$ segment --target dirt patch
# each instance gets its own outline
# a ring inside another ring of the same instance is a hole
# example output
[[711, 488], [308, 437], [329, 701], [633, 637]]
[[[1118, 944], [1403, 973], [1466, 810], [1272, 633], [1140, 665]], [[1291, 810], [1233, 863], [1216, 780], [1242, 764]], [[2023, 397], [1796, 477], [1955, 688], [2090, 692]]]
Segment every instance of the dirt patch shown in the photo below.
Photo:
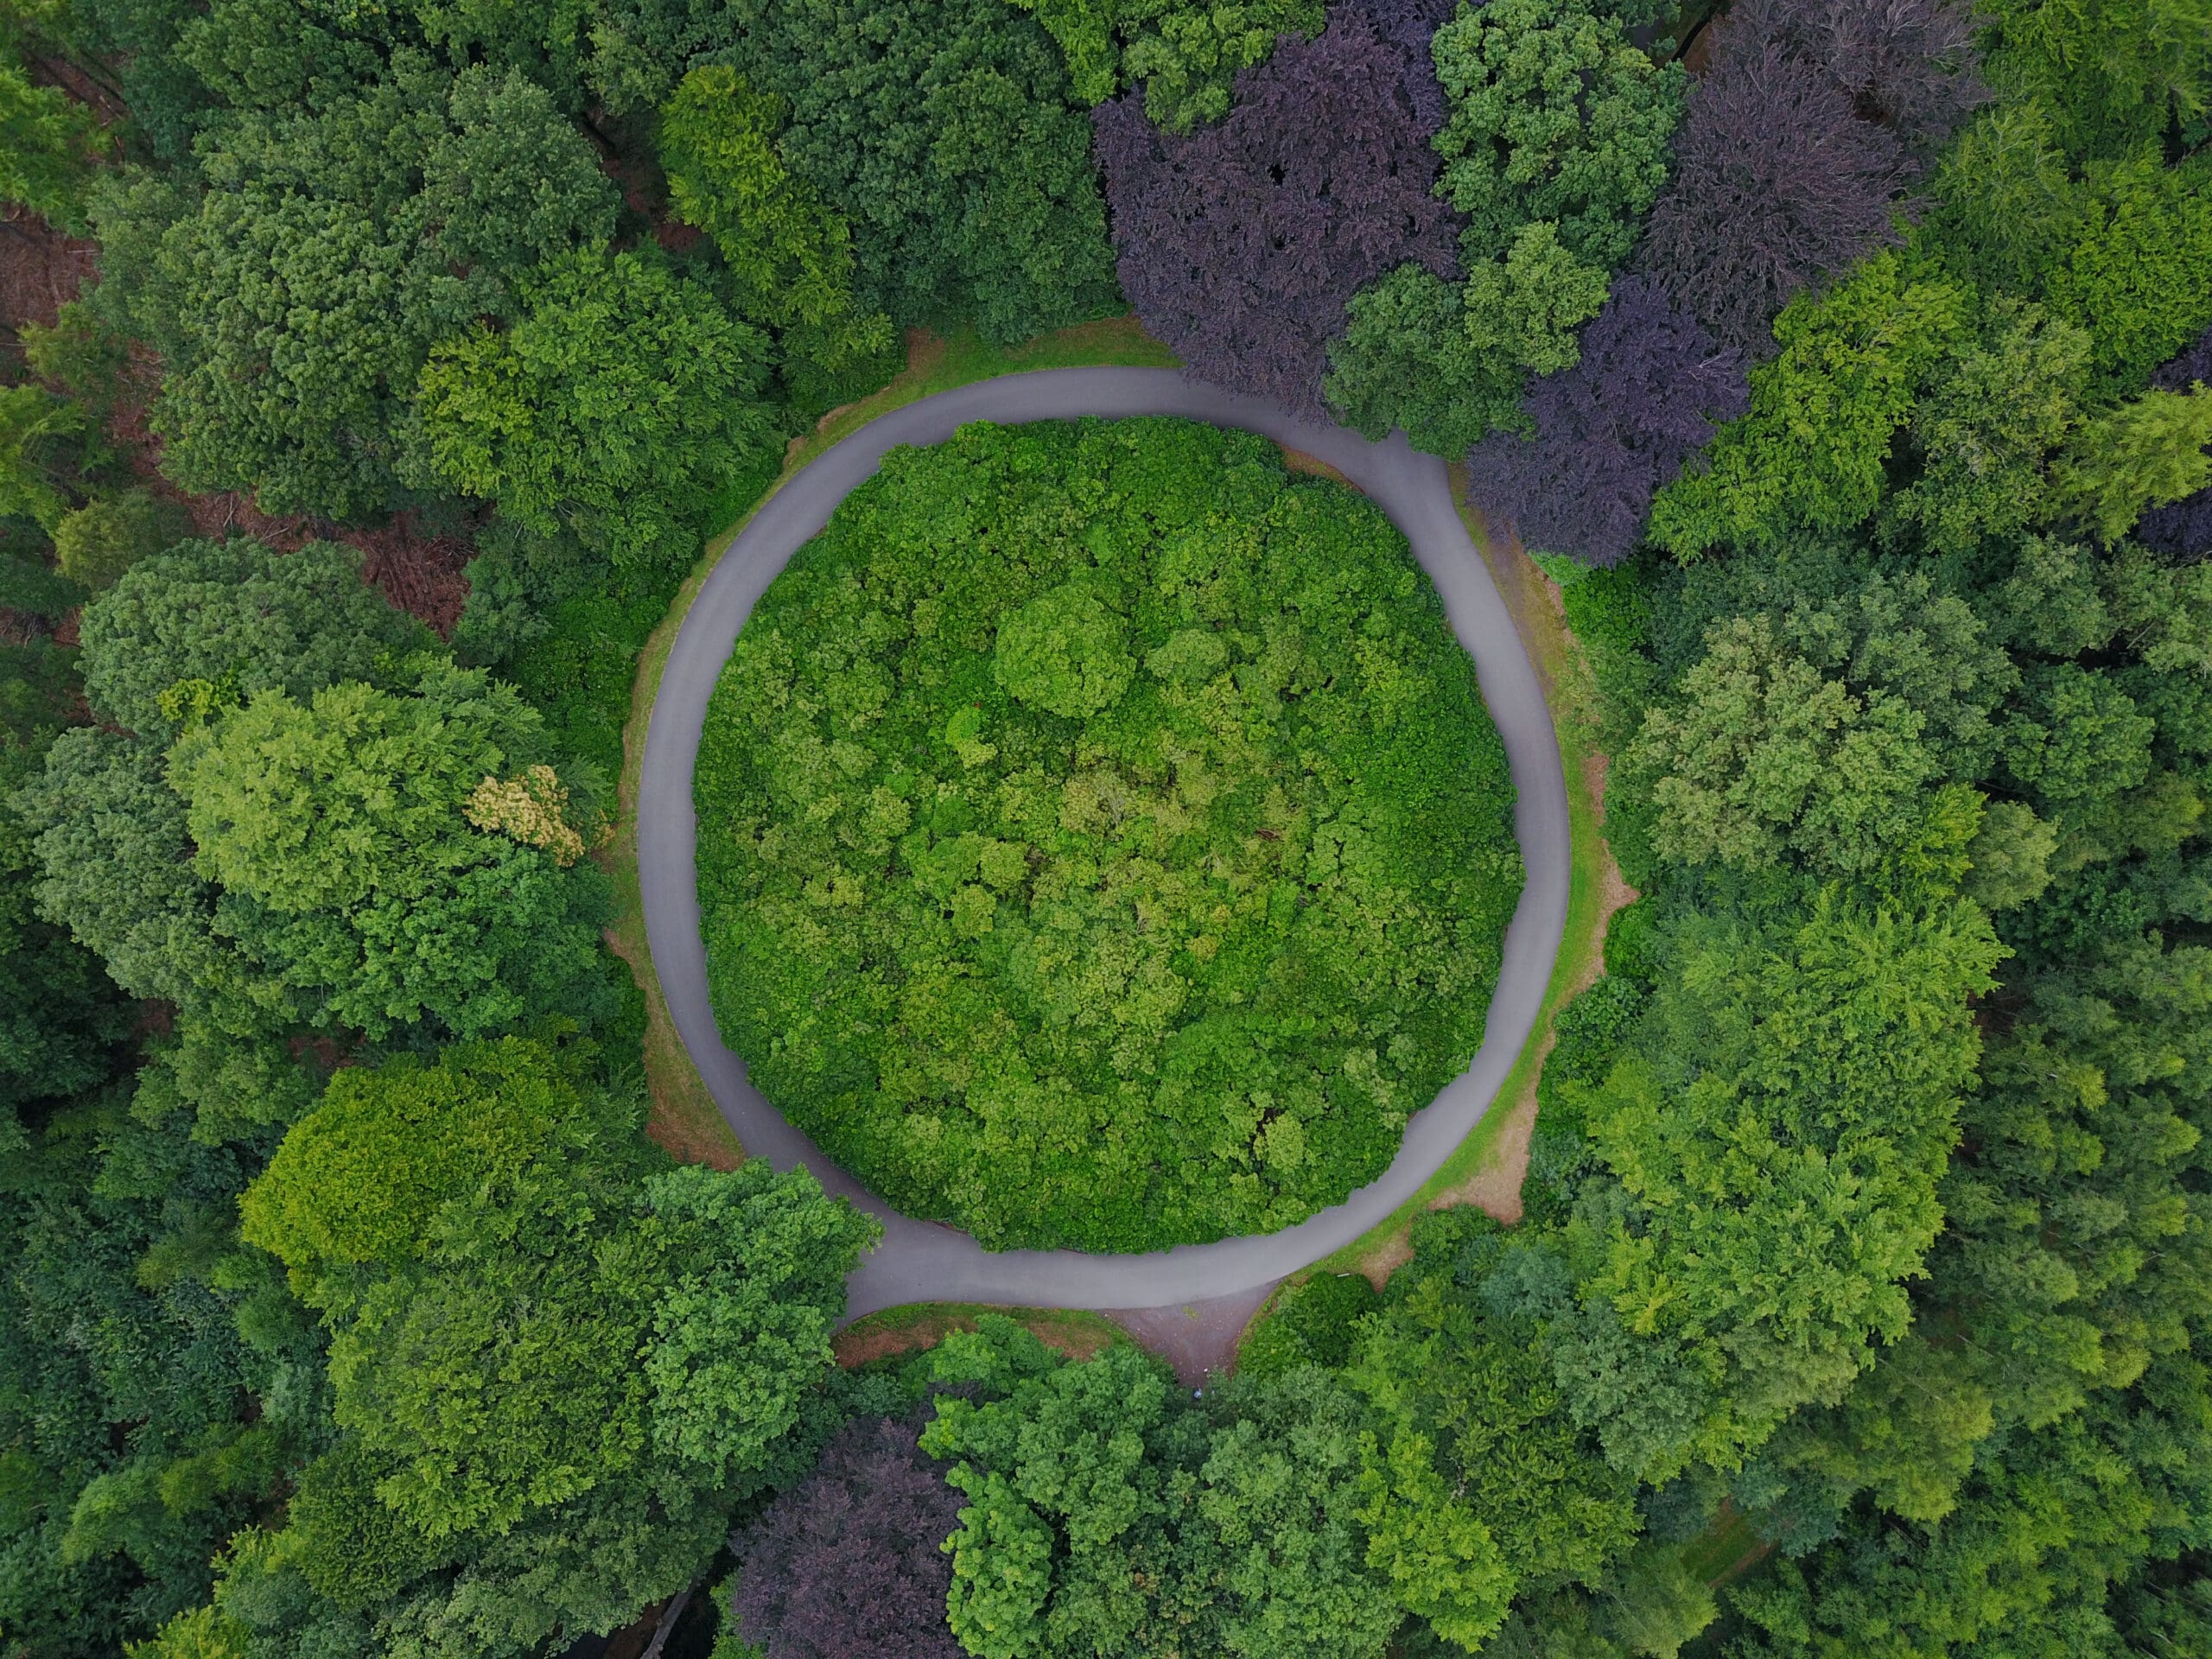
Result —
[[1286, 445], [1281, 446], [1286, 467], [1291, 473], [1325, 478], [1357, 493], [1359, 487], [1338, 468], [1319, 457]]
[[178, 507], [189, 519], [192, 534], [206, 539], [247, 538], [287, 553], [314, 539], [339, 543], [360, 551], [364, 579], [395, 606], [426, 623], [442, 638], [449, 638], [468, 593], [464, 569], [474, 553], [473, 524], [466, 520], [434, 531], [414, 513], [403, 512], [377, 528], [343, 527], [304, 514], [278, 515], [263, 512], [250, 496], [233, 490], [188, 495], [161, 472], [163, 441], [149, 429], [149, 410], [161, 383], [161, 362], [142, 346], [132, 346], [105, 422], [107, 435], [124, 459], [138, 485]]
[[[1603, 855], [1599, 862], [1600, 903], [1596, 928], [1597, 957], [1575, 987], [1576, 995], [1594, 982], [1602, 968], [1602, 949], [1611, 918], [1642, 895], [1626, 884], [1607, 846], [1603, 844]], [[1593, 752], [1584, 754], [1581, 764], [1585, 790], [1593, 807], [1599, 826], [1603, 828], [1609, 762], [1607, 756]]]
[[1525, 1179], [1537, 1106], [1537, 1087], [1541, 1073], [1541, 1062], [1556, 1041], [1556, 1034], [1548, 1029], [1541, 1042], [1538, 1062], [1497, 1129], [1485, 1163], [1471, 1176], [1435, 1195], [1428, 1206], [1433, 1210], [1472, 1204], [1503, 1224], [1516, 1224], [1522, 1216], [1522, 1186]]
[[1154, 1308], [1104, 1310], [1105, 1314], [1142, 1346], [1166, 1359], [1185, 1387], [1203, 1387], [1211, 1376], [1226, 1373], [1232, 1368], [1240, 1340], [1247, 1326], [1274, 1292], [1280, 1280], [1221, 1297]]
[[1073, 1360], [1092, 1359], [1115, 1338], [1116, 1330], [1099, 1316], [1077, 1312], [981, 1305], [952, 1305], [937, 1309], [927, 1306], [888, 1310], [861, 1319], [836, 1334], [831, 1342], [837, 1364], [849, 1370], [884, 1357], [924, 1351], [938, 1344], [950, 1331], [975, 1331], [979, 1314], [994, 1312], [1012, 1318], [1046, 1345]]
[[81, 288], [96, 276], [98, 248], [93, 242], [68, 237], [26, 208], [10, 205], [0, 213], [0, 317], [12, 330], [25, 324], [52, 327], [61, 305], [77, 297]]
[[1356, 1268], [1378, 1293], [1383, 1290], [1392, 1274], [1413, 1258], [1409, 1227], [1400, 1227], [1356, 1262]]

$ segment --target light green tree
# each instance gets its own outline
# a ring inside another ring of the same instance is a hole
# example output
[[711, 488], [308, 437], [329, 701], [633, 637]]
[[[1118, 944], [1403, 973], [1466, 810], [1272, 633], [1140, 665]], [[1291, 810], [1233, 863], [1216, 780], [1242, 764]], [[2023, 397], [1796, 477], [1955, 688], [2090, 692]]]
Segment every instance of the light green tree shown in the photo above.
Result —
[[2092, 343], [2085, 331], [2015, 301], [1995, 303], [1979, 343], [1966, 347], [1913, 408], [1909, 433], [1920, 462], [1919, 475], [1884, 503], [1881, 530], [1892, 539], [1910, 527], [1925, 550], [1941, 555], [1965, 555], [1989, 538], [2016, 536], [2041, 521], [2049, 510], [2048, 461], [2086, 416]]
[[[1916, 1274], [1942, 1220], [1936, 1191], [1956, 1135], [1960, 1095], [1973, 1081], [1981, 1046], [1967, 999], [1993, 988], [1992, 972], [2005, 955], [1978, 906], [1953, 899], [1913, 913], [1872, 908], [1827, 892], [1802, 915], [1688, 915], [1668, 946], [1672, 969], [1631, 1043], [1598, 1085], [1570, 1084], [1564, 1093], [1620, 1187], [1611, 1205], [1577, 1212], [1567, 1236], [1585, 1273], [1577, 1320], [1607, 1315], [1654, 1345], [1679, 1342], [1682, 1361], [1721, 1383], [1672, 1448], [1649, 1447], [1638, 1474], [1663, 1481], [1697, 1455], [1728, 1465], [1806, 1402], [1835, 1400], [1871, 1359], [1870, 1343], [1897, 1341], [1910, 1319], [1904, 1282]], [[1560, 1359], [1560, 1382], [1586, 1422], [1609, 1381], [1587, 1363], [1599, 1351], [1570, 1344]]]
[[1264, 60], [1281, 34], [1315, 35], [1323, 25], [1323, 8], [1314, 0], [1233, 0], [1230, 4], [1199, 5], [1188, 0], [1011, 0], [1036, 16], [1065, 55], [1072, 92], [1084, 104], [1100, 105], [1124, 88], [1144, 87], [1147, 113], [1158, 126], [1180, 133], [1198, 122], [1218, 120], [1228, 112], [1235, 74]]
[[1840, 531], [1855, 528], [1876, 511], [1883, 499], [1893, 443], [1927, 385], [1967, 335], [1972, 296], [1934, 268], [1894, 251], [1867, 259], [1834, 288], [1794, 299], [1774, 325], [1780, 353], [1751, 373], [1751, 410], [1719, 432], [1709, 450], [1710, 466], [1688, 469], [1654, 501], [1650, 539], [1685, 561], [1713, 548], [1772, 545], [1806, 531]]
[[96, 160], [106, 147], [106, 137], [93, 111], [56, 86], [34, 85], [19, 62], [0, 59], [0, 200], [21, 205], [66, 231], [82, 228], [85, 190]]
[[1491, 430], [1514, 424], [1524, 379], [1575, 365], [1579, 328], [1603, 307], [1611, 280], [1668, 174], [1668, 142], [1682, 113], [1684, 76], [1677, 66], [1661, 68], [1627, 40], [1621, 20], [1576, 0], [1564, 10], [1531, 0], [1498, 0], [1462, 11], [1436, 33], [1433, 53], [1451, 108], [1434, 145], [1446, 160], [1438, 188], [1468, 219], [1460, 241], [1469, 275], [1458, 289], [1417, 265], [1400, 266], [1353, 298], [1345, 336], [1332, 344], [1326, 394], [1349, 421], [1372, 437], [1402, 427], [1418, 447], [1454, 457]]
[[257, 970], [238, 989], [271, 1014], [337, 1021], [380, 1036], [429, 1020], [460, 1036], [486, 1035], [543, 1013], [596, 1014], [607, 995], [594, 930], [603, 900], [591, 866], [562, 869], [550, 854], [471, 826], [462, 807], [478, 784], [538, 760], [539, 719], [510, 689], [480, 674], [434, 663], [406, 695], [353, 681], [322, 689], [303, 702], [271, 689], [234, 712], [186, 733], [169, 753], [167, 776], [183, 802], [199, 873], [222, 888], [212, 924]]
[[2154, 389], [2085, 424], [2053, 468], [2054, 505], [2059, 513], [2077, 518], [2107, 547], [2128, 533], [2145, 510], [2181, 499], [2212, 485], [2212, 398], [2200, 382], [2187, 393]]
[[56, 563], [65, 575], [92, 590], [110, 588], [131, 566], [178, 541], [190, 528], [190, 519], [181, 508], [143, 489], [133, 488], [96, 497], [82, 507], [64, 515], [52, 531]]
[[1629, 41], [1618, 18], [1578, 0], [1563, 7], [1535, 0], [1494, 0], [1462, 11], [1437, 31], [1432, 49], [1451, 111], [1433, 144], [1445, 161], [1439, 190], [1468, 219], [1461, 245], [1471, 259], [1503, 257], [1533, 221], [1552, 222], [1560, 247], [1607, 275], [1626, 257], [1638, 226], [1668, 177], [1669, 140], [1681, 115], [1687, 78], [1679, 65], [1658, 66]]

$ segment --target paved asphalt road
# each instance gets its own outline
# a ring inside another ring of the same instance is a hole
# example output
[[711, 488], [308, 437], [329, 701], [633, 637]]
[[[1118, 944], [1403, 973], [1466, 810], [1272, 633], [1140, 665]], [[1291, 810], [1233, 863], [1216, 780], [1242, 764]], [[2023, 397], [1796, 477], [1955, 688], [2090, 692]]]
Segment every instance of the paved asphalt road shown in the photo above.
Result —
[[[1377, 445], [1346, 430], [1301, 423], [1269, 402], [1228, 394], [1166, 370], [1096, 366], [1031, 372], [973, 384], [896, 409], [842, 441], [791, 480], [759, 512], [709, 576], [670, 653], [651, 721], [638, 804], [639, 872], [651, 950], [675, 1024], [698, 1069], [747, 1150], [782, 1168], [799, 1164], [883, 1222], [884, 1243], [852, 1275], [849, 1317], [915, 1301], [953, 1300], [1086, 1308], [1150, 1308], [1226, 1296], [1292, 1273], [1357, 1238], [1417, 1192], [1481, 1118], [1533, 1028], [1562, 936], [1568, 890], [1569, 828], [1561, 761], [1541, 686], [1486, 567], [1454, 509], [1442, 462], [1412, 450], [1400, 435]], [[693, 765], [712, 690], [744, 620], [774, 575], [892, 447], [942, 442], [968, 421], [1020, 422], [1081, 416], [1178, 416], [1255, 431], [1328, 461], [1384, 509], [1437, 587], [1453, 629], [1475, 658], [1482, 692], [1503, 741], [1517, 793], [1516, 823], [1529, 879], [1504, 942], [1503, 969], [1481, 1048], [1469, 1068], [1410, 1121], [1399, 1155], [1382, 1176], [1342, 1204], [1280, 1232], [1140, 1255], [1096, 1255], [1071, 1251], [987, 1251], [956, 1229], [896, 1214], [835, 1165], [751, 1087], [741, 1061], [722, 1045], [711, 1014], [696, 880]]]

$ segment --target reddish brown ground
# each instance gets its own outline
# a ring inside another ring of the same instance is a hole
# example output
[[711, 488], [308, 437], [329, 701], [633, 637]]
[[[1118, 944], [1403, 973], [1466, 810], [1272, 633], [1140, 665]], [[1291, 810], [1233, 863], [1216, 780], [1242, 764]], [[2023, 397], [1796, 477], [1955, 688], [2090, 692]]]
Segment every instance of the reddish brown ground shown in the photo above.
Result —
[[96, 273], [96, 246], [90, 242], [70, 238], [49, 227], [42, 219], [17, 207], [0, 207], [0, 314], [11, 327], [26, 321], [50, 327], [60, 305], [75, 297], [83, 283]]
[[[159, 382], [159, 364], [149, 353], [136, 350], [118, 384], [106, 434], [142, 486], [179, 505], [201, 537], [248, 537], [287, 552], [312, 539], [332, 539], [361, 550], [365, 577], [393, 603], [428, 623], [442, 635], [449, 635], [467, 593], [462, 570], [473, 550], [466, 535], [433, 533], [404, 512], [378, 529], [336, 527], [301, 515], [264, 514], [247, 496], [232, 491], [188, 495], [161, 474], [162, 441], [149, 427], [148, 410]], [[95, 245], [60, 233], [35, 215], [11, 209], [0, 217], [0, 315], [11, 348], [22, 325], [53, 326], [59, 308], [98, 276]]]
[[1317, 456], [1283, 444], [1281, 448], [1286, 467], [1289, 472], [1326, 478], [1357, 493], [1358, 487], [1337, 467]]

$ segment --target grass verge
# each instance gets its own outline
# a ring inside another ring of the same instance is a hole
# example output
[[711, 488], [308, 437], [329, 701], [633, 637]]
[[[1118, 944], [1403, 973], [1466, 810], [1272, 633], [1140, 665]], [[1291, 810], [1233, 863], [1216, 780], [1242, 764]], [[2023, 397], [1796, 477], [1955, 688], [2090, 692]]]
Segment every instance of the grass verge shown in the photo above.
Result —
[[702, 583], [740, 531], [781, 485], [834, 442], [891, 410], [954, 387], [1010, 373], [1070, 366], [1178, 366], [1180, 360], [1128, 316], [1077, 325], [1007, 348], [994, 347], [969, 334], [946, 337], [910, 330], [907, 367], [876, 394], [824, 416], [813, 432], [792, 440], [779, 478], [707, 543], [700, 559], [676, 593], [664, 617], [639, 652], [628, 721], [624, 728], [618, 828], [605, 857], [615, 889], [616, 915], [607, 933], [609, 944], [630, 967], [645, 1000], [645, 1062], [652, 1106], [646, 1133], [677, 1157], [729, 1169], [743, 1160], [743, 1147], [717, 1107], [675, 1030], [649, 950], [642, 911], [633, 809], [648, 724], [670, 649]]
[[931, 1348], [952, 1330], [976, 1330], [978, 1315], [995, 1313], [1010, 1317], [1048, 1346], [1073, 1359], [1088, 1360], [1115, 1342], [1128, 1340], [1127, 1333], [1100, 1314], [1079, 1310], [1041, 1309], [969, 1303], [925, 1303], [886, 1309], [856, 1320], [833, 1337], [833, 1349], [839, 1364], [849, 1370], [876, 1359]]

